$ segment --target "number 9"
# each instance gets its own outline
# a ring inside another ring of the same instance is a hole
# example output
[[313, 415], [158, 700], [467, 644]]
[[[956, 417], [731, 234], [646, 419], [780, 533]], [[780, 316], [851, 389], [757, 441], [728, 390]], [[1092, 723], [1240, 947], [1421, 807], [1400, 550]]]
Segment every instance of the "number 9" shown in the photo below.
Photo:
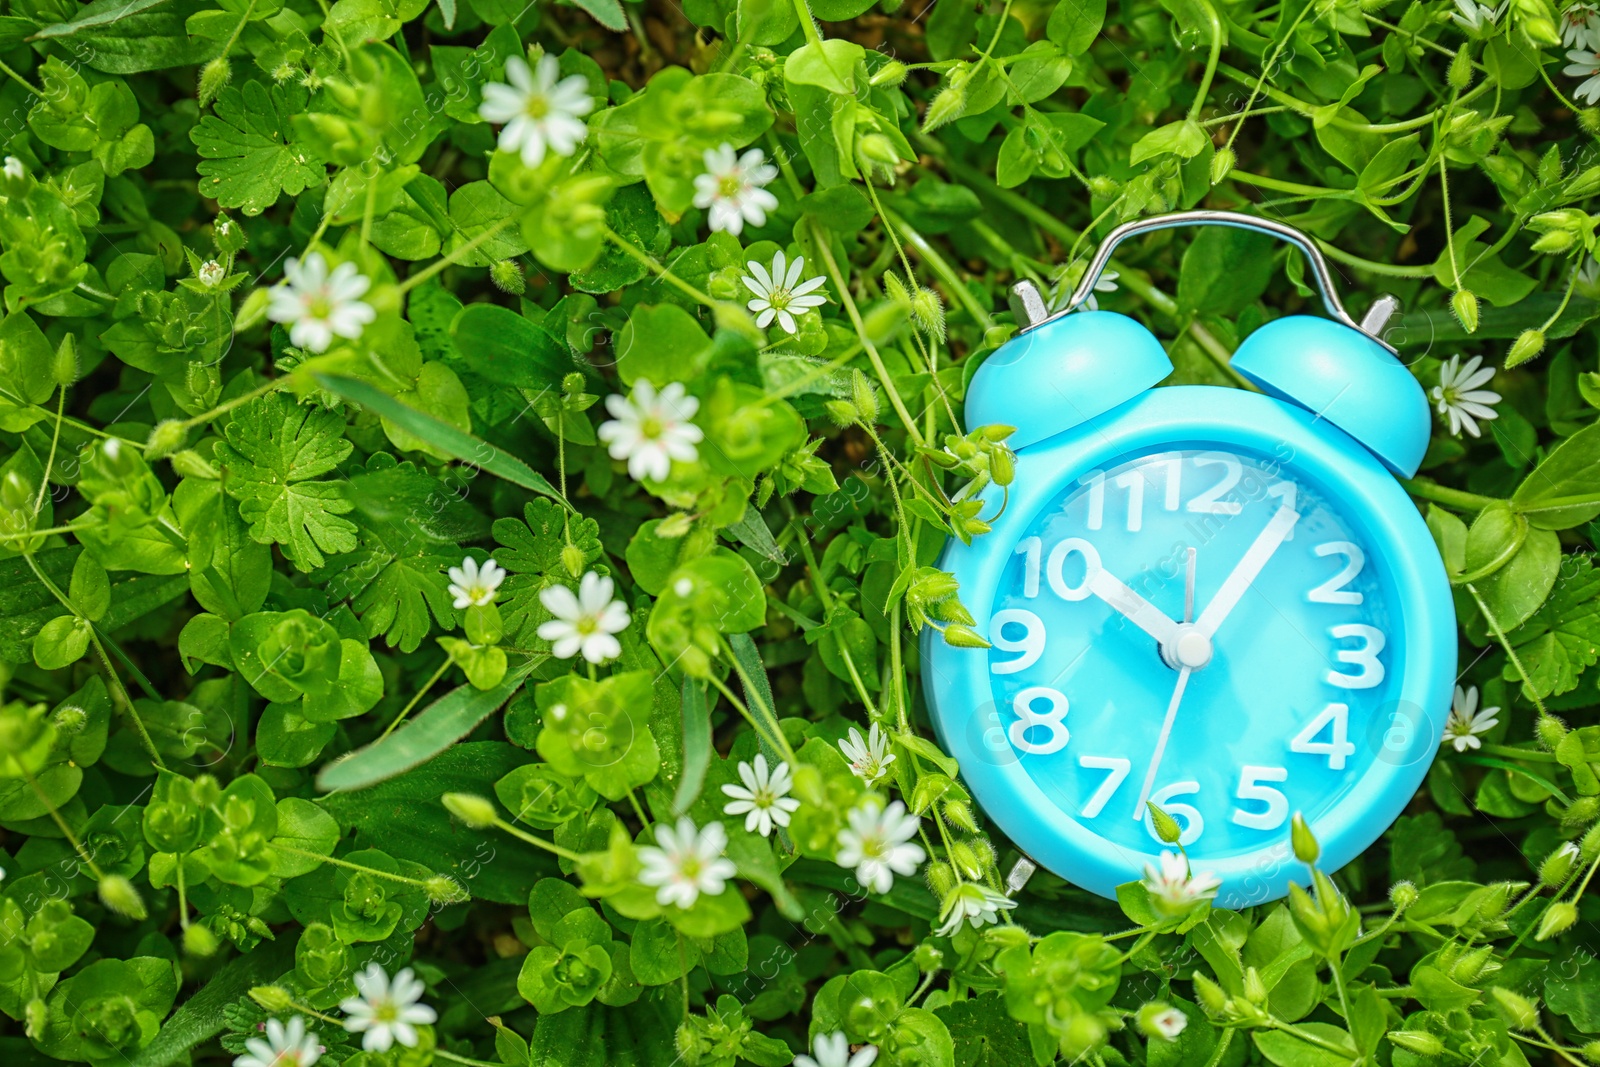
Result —
[[[1001, 663], [991, 663], [990, 669], [993, 674], [1010, 674], [1022, 671], [1036, 663], [1044, 651], [1046, 636], [1044, 624], [1035, 613], [1022, 609], [1005, 609], [994, 614], [991, 621], [991, 642], [996, 649], [1005, 652], [1022, 652], [1021, 658]], [[1011, 639], [1004, 634], [1007, 624], [1021, 625], [1026, 632], [1020, 639]]]

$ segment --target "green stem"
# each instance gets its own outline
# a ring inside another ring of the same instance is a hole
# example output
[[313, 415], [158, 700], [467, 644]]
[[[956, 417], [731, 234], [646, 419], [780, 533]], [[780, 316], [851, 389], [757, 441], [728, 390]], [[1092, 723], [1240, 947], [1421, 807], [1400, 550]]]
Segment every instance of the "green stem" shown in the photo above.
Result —
[[1372, 261], [1344, 251], [1318, 238], [1317, 243], [1323, 253], [1330, 258], [1365, 271], [1386, 276], [1410, 278], [1429, 278], [1433, 276], [1432, 266], [1403, 266]]
[[1197, 0], [1205, 11], [1211, 26], [1211, 41], [1208, 59], [1198, 91], [1188, 113], [1188, 119], [1192, 122], [1197, 121], [1203, 108], [1216, 73], [1222, 48], [1223, 32], [1220, 20], [1213, 4], [1208, 0]]
[[361, 872], [395, 882], [425, 889], [428, 883], [424, 880], [412, 878], [359, 864], [332, 856], [301, 848], [284, 844], [274, 839], [270, 846], [277, 850], [327, 863], [331, 865]]
[[978, 304], [970, 290], [940, 253], [917, 231], [891, 210], [881, 209], [884, 219], [904, 235], [908, 243], [918, 251], [919, 255], [940, 277], [951, 290], [953, 295], [983, 329], [987, 330], [995, 325], [992, 316]]
[[410, 276], [397, 287], [397, 293], [402, 295], [431, 278], [469, 253], [487, 242], [502, 231], [517, 223], [517, 216], [511, 216], [500, 220], [480, 234], [455, 249], [423, 270]]
[[3, 62], [0, 62], [0, 71], [12, 79], [33, 95], [43, 100], [48, 100], [45, 94], [36, 88], [24, 78]]
[[1402, 485], [1411, 495], [1463, 511], [1475, 513], [1491, 507], [1508, 504], [1505, 500], [1473, 493], [1444, 486], [1425, 478], [1402, 479]]
[[808, 45], [815, 45], [820, 46], [823, 42], [812, 15], [805, 0], [792, 0]]
[[258, 387], [218, 405], [212, 409], [199, 415], [182, 421], [178, 425], [185, 430], [208, 423], [218, 417], [258, 397], [282, 387], [287, 383], [287, 379], [272, 379]]
[[104, 876], [92, 858], [60, 814], [55, 805], [39, 785], [36, 779], [31, 773], [24, 770], [24, 777], [63, 835], [86, 865], [97, 880], [101, 880]]
[[504, 1067], [503, 1064], [473, 1059], [456, 1055], [441, 1049], [434, 1048], [432, 1055], [436, 1058], [463, 1065], [467, 1067]]
[[377, 740], [381, 741], [398, 727], [426, 694], [439, 680], [452, 665], [454, 661], [447, 655], [440, 666], [383, 732]]
[[525, 842], [536, 846], [571, 862], [578, 862], [582, 857], [576, 853], [552, 842], [545, 841], [514, 826], [497, 816], [494, 822], [495, 827]]
[[719, 305], [718, 301], [676, 276], [670, 269], [661, 264], [653, 257], [617, 233], [609, 227], [605, 227], [605, 236], [624, 253], [642, 264], [660, 279], [670, 284], [698, 303], [715, 310]]
[[1516, 652], [1507, 639], [1494, 614], [1472, 583], [1467, 583], [1465, 587], [1474, 599], [1490, 628], [1510, 660], [1521, 679], [1526, 693], [1532, 700], [1542, 719], [1547, 713], [1545, 707], [1525, 668]]

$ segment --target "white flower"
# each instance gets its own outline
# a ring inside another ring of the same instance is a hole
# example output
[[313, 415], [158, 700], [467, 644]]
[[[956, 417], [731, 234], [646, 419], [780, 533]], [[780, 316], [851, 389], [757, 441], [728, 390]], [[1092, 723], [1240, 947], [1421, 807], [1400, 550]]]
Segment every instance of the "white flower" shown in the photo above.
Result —
[[748, 274], [741, 276], [741, 282], [756, 296], [747, 303], [748, 310], [759, 313], [755, 324], [764, 329], [776, 318], [780, 326], [790, 334], [798, 333], [794, 317], [827, 303], [827, 296], [813, 292], [824, 284], [825, 279], [819, 275], [800, 283], [804, 267], [804, 256], [798, 256], [789, 264], [782, 250], [774, 255], [770, 272], [758, 262], [747, 261]]
[[1600, 9], [1589, 3], [1574, 3], [1564, 11], [1562, 17], [1562, 43], [1569, 48], [1583, 50], [1591, 52], [1600, 51]]
[[935, 932], [940, 936], [953, 936], [966, 920], [975, 929], [998, 921], [999, 911], [1014, 909], [1017, 902], [986, 886], [969, 882], [957, 886], [946, 900], [941, 911], [942, 923]]
[[714, 897], [724, 891], [726, 881], [736, 874], [736, 866], [722, 855], [727, 842], [727, 834], [721, 822], [713, 822], [698, 831], [687, 816], [679, 818], [675, 828], [662, 823], [655, 825], [655, 837], [660, 847], [640, 846], [637, 852], [644, 867], [639, 876], [642, 884], [657, 887], [656, 900], [661, 905], [674, 904], [681, 908], [690, 908], [701, 893]]
[[199, 267], [197, 273], [198, 280], [203, 284], [209, 287], [214, 287], [221, 283], [225, 276], [225, 271], [221, 264], [214, 260], [208, 260]]
[[641, 378], [634, 383], [631, 398], [615, 394], [606, 398], [606, 406], [613, 418], [602, 423], [598, 433], [599, 439], [608, 444], [611, 458], [627, 461], [630, 476], [637, 480], [663, 481], [669, 476], [672, 460], [692, 463], [699, 457], [695, 445], [703, 439], [703, 432], [690, 421], [698, 410], [698, 399], [688, 394], [683, 383], [669, 383], [658, 394], [648, 380]]
[[870, 796], [847, 814], [848, 826], [837, 833], [838, 851], [836, 861], [841, 867], [854, 867], [856, 880], [863, 886], [879, 893], [887, 893], [892, 886], [894, 873], [904, 876], [913, 875], [926, 855], [921, 846], [911, 842], [919, 833], [920, 818], [908, 814], [902, 801], [894, 801], [885, 810], [877, 798]]
[[613, 635], [627, 628], [630, 618], [626, 607], [621, 601], [613, 599], [614, 584], [611, 578], [589, 571], [582, 576], [577, 595], [563, 585], [552, 586], [540, 592], [540, 602], [555, 618], [540, 624], [536, 631], [540, 639], [552, 642], [552, 654], [562, 660], [581, 654], [588, 663], [598, 664], [621, 655], [621, 645]]
[[749, 832], [758, 832], [764, 837], [769, 836], [774, 825], [784, 827], [789, 825], [791, 813], [799, 808], [801, 801], [788, 796], [792, 786], [789, 764], [780, 760], [770, 774], [765, 756], [758, 753], [753, 764], [741, 761], [736, 768], [744, 785], [725, 784], [721, 787], [724, 794], [734, 799], [723, 807], [724, 814], [745, 816], [745, 829]]
[[376, 313], [372, 307], [359, 299], [370, 287], [370, 280], [358, 272], [354, 263], [346, 261], [329, 273], [326, 261], [320, 252], [313, 252], [303, 260], [291, 258], [284, 265], [285, 283], [271, 289], [267, 317], [273, 321], [290, 325], [290, 344], [319, 353], [326, 350], [336, 335], [349, 339], [358, 339], [366, 325], [375, 319]]
[[447, 575], [450, 580], [448, 591], [454, 598], [454, 606], [458, 611], [474, 606], [486, 606], [494, 600], [497, 590], [504, 580], [507, 572], [497, 564], [493, 558], [486, 560], [481, 566], [470, 556], [463, 559], [461, 566], [448, 568]]
[[1482, 32], [1488, 27], [1492, 27], [1504, 12], [1507, 5], [1504, 1], [1498, 8], [1490, 8], [1473, 0], [1454, 0], [1460, 14], [1452, 14], [1452, 20], [1464, 29], [1474, 33]]
[[798, 1054], [793, 1061], [794, 1067], [869, 1067], [877, 1059], [879, 1049], [874, 1045], [864, 1045], [852, 1055], [845, 1035], [841, 1030], [828, 1033], [818, 1033], [813, 1040], [812, 1054]]
[[253, 1037], [246, 1041], [247, 1052], [235, 1058], [233, 1067], [312, 1067], [320, 1058], [322, 1047], [314, 1035], [307, 1035], [305, 1020], [296, 1014], [286, 1025], [276, 1018], [268, 1020], [265, 1026], [265, 1038]]
[[1479, 748], [1481, 743], [1477, 735], [1485, 733], [1497, 725], [1498, 707], [1488, 707], [1478, 710], [1479, 692], [1476, 685], [1464, 690], [1458, 684], [1455, 688], [1451, 711], [1446, 724], [1442, 744], [1452, 745], [1458, 753]]
[[768, 213], [778, 207], [778, 199], [765, 188], [779, 173], [777, 168], [767, 163], [762, 149], [753, 148], [738, 157], [730, 144], [725, 143], [715, 149], [705, 149], [703, 156], [706, 172], [695, 177], [694, 207], [709, 209], [710, 230], [738, 235], [747, 221], [752, 226], [764, 225]]
[[409, 968], [402, 969], [391, 980], [380, 965], [370, 962], [365, 970], [355, 975], [353, 980], [359, 995], [344, 999], [338, 1007], [349, 1016], [344, 1024], [346, 1030], [353, 1033], [364, 1032], [363, 1049], [370, 1052], [386, 1052], [396, 1043], [406, 1048], [416, 1047], [419, 1038], [414, 1026], [434, 1023], [437, 1017], [434, 1009], [419, 1002], [424, 992], [424, 985]]
[[1463, 366], [1459, 355], [1450, 357], [1440, 370], [1439, 384], [1431, 391], [1440, 415], [1448, 419], [1451, 434], [1459, 437], [1463, 428], [1473, 437], [1481, 436], [1477, 420], [1489, 421], [1497, 418], [1497, 414], [1491, 406], [1501, 400], [1500, 394], [1478, 388], [1493, 379], [1494, 369], [1486, 367], [1479, 369], [1483, 359], [1476, 355]]
[[581, 118], [593, 109], [595, 101], [588, 95], [586, 78], [576, 74], [560, 79], [559, 62], [554, 55], [544, 54], [533, 69], [521, 56], [507, 58], [505, 72], [510, 84], [492, 83], [485, 85], [478, 116], [491, 123], [504, 123], [498, 142], [499, 149], [509, 152], [520, 152], [523, 163], [530, 168], [541, 165], [548, 150], [562, 157], [570, 156], [586, 137], [587, 129]]
[[4, 158], [4, 173], [7, 178], [20, 179], [26, 177], [25, 164], [17, 157], [9, 155]]
[[1177, 1008], [1168, 1007], [1150, 1014], [1146, 1020], [1149, 1028], [1168, 1041], [1176, 1040], [1187, 1026], [1187, 1016]]
[[1196, 902], [1212, 898], [1220, 886], [1220, 880], [1210, 873], [1191, 874], [1189, 863], [1184, 856], [1163, 849], [1159, 857], [1159, 866], [1147, 864], [1142, 882], [1151, 897], [1173, 910], [1181, 910]]
[[1570, 64], [1562, 70], [1566, 76], [1585, 78], [1573, 94], [1580, 100], [1592, 105], [1600, 101], [1600, 48], [1591, 51], [1585, 50], [1571, 50], [1566, 54]]
[[887, 753], [888, 737], [877, 723], [872, 723], [865, 741], [855, 726], [850, 727], [848, 738], [838, 742], [839, 747], [850, 763], [852, 772], [870, 785], [874, 784], [887, 773], [888, 765], [896, 760], [896, 756]]
[[1095, 293], [1108, 293], [1118, 291], [1116, 281], [1120, 276], [1119, 272], [1113, 271], [1105, 271], [1097, 280], [1091, 292], [1080, 308], [1095, 311], [1099, 310], [1098, 302]]

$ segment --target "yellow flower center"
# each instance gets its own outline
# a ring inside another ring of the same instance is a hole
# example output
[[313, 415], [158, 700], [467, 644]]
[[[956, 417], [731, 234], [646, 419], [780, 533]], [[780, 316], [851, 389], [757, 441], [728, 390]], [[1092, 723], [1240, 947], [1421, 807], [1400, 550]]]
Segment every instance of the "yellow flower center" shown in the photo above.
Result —
[[528, 97], [524, 106], [525, 113], [531, 118], [537, 120], [545, 118], [551, 111], [547, 100], [542, 94], [533, 94]]

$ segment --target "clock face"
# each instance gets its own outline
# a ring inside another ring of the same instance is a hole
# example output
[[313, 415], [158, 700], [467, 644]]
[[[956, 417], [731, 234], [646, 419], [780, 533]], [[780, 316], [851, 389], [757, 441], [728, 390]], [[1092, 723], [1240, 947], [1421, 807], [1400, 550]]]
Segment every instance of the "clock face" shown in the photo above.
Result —
[[1043, 796], [1135, 869], [1161, 847], [1143, 801], [1153, 801], [1177, 820], [1194, 867], [1284, 846], [1294, 811], [1313, 822], [1347, 798], [1378, 761], [1415, 760], [1423, 724], [1395, 711], [1402, 706], [1404, 604], [1381, 542], [1283, 446], [1278, 455], [1238, 447], [1197, 445], [1123, 454], [1070, 480], [1026, 525], [1008, 529], [1012, 551], [996, 584], [985, 655], [993, 710], [976, 718], [985, 735], [977, 749], [990, 761], [1015, 760]]

